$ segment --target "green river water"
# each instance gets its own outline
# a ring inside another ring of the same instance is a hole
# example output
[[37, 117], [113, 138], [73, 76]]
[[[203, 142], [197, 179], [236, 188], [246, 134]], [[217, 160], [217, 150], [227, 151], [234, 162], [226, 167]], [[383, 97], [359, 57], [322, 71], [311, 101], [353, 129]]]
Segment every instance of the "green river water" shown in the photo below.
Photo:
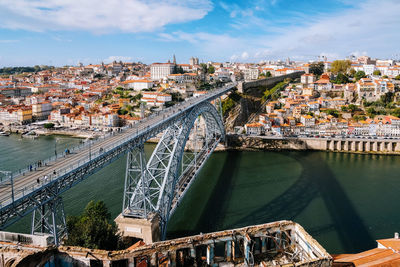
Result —
[[[215, 152], [207, 162], [169, 222], [168, 229], [169, 238], [269, 222], [284, 219], [292, 220], [299, 223], [323, 246], [331, 253], [355, 252], [375, 247], [375, 239], [392, 237], [394, 232], [400, 230], [400, 214], [397, 209], [400, 202], [400, 156], [366, 155], [323, 152], [252, 152], [230, 151], [228, 152]], [[114, 218], [121, 212], [126, 158], [122, 157], [63, 194], [66, 215], [79, 215], [90, 200], [104, 200]], [[25, 167], [31, 163], [54, 155], [55, 148], [60, 152], [67, 148], [79, 143], [80, 139], [65, 137], [41, 137], [34, 140], [20, 138], [17, 134], [9, 137], [0, 137], [0, 170], [14, 170]], [[7, 229], [13, 231], [29, 231], [31, 218], [27, 217]], [[155, 145], [145, 145], [146, 153], [150, 154]]]

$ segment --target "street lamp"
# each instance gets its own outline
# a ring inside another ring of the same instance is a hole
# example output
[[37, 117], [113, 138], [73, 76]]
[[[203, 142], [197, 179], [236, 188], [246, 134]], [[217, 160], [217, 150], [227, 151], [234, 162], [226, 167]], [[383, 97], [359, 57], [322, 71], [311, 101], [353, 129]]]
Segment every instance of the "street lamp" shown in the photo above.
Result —
[[[10, 171], [0, 171], [0, 173], [4, 174], [5, 175], [10, 177], [11, 192], [12, 202], [14, 202], [14, 195], [13, 180], [12, 172]], [[2, 180], [1, 181], [2, 183]]]

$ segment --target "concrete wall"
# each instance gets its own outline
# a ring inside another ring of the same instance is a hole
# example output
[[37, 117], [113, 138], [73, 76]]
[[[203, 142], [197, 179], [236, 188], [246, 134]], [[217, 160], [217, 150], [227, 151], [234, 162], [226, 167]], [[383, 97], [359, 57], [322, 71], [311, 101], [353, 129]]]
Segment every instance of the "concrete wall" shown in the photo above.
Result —
[[227, 148], [238, 149], [250, 149], [273, 150], [314, 150], [325, 151], [348, 152], [361, 153], [384, 154], [400, 154], [400, 142], [395, 140], [382, 140], [360, 139], [320, 138], [287, 138], [275, 137], [277, 138], [237, 135], [227, 135], [227, 143], [226, 141]]
[[31, 245], [34, 246], [42, 247], [46, 247], [50, 245], [51, 244], [49, 235], [35, 235], [16, 233], [10, 232], [0, 231], [0, 241], [7, 242], [12, 242]]
[[[110, 251], [73, 247], [60, 247], [49, 250], [44, 249], [30, 253], [24, 257], [22, 252], [19, 266], [43, 266], [47, 265], [74, 266], [102, 266], [106, 267], [119, 266], [129, 267], [134, 266], [248, 266], [247, 262], [254, 261], [254, 266], [288, 266], [296, 262], [296, 266], [322, 266], [327, 267], [332, 266], [332, 258], [319, 243], [315, 240], [299, 225], [290, 221], [279, 221], [270, 223], [210, 233], [202, 234], [131, 247], [125, 250], [117, 251]], [[277, 246], [275, 236], [279, 236], [280, 239], [285, 240], [288, 245], [283, 247]], [[0, 243], [0, 256], [4, 251], [8, 251], [9, 247], [1, 247]], [[29, 251], [31, 247], [20, 247], [18, 251]], [[293, 259], [281, 256], [283, 253], [293, 255]], [[274, 258], [266, 257], [268, 251]], [[254, 246], [255, 242], [259, 244], [258, 248]], [[293, 251], [300, 251], [303, 253], [297, 253]]]
[[262, 86], [270, 86], [282, 81], [286, 79], [287, 78], [296, 79], [294, 78], [299, 78], [305, 72], [296, 72], [290, 74], [272, 77], [248, 82], [239, 82], [237, 86], [239, 92], [242, 93], [246, 93], [249, 89], [254, 88], [256, 88]]

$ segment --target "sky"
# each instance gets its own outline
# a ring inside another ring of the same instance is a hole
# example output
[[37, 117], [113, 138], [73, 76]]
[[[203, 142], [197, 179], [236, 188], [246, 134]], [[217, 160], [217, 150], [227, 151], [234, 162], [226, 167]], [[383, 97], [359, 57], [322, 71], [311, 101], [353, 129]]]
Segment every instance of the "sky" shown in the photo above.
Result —
[[366, 55], [376, 58], [391, 58], [400, 59], [400, 0], [253, 0], [249, 1], [217, 0], [10, 0], [0, 0], [0, 66], [67, 65], [75, 65], [79, 62], [86, 64], [110, 63], [114, 60], [130, 62], [140, 61], [149, 64], [155, 62], [166, 62], [176, 55], [178, 63], [188, 63], [191, 56], [198, 57], [201, 62], [215, 61], [256, 62], [263, 60], [291, 59], [300, 61], [317, 60], [321, 56], [326, 56], [329, 61], [351, 55]]

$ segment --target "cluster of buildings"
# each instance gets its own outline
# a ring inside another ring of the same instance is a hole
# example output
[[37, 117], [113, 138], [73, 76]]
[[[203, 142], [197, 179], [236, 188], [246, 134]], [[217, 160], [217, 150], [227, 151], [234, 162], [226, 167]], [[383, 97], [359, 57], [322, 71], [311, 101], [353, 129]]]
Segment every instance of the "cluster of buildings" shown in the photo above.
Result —
[[[172, 102], [174, 93], [179, 93], [182, 98], [190, 96], [197, 91], [194, 83], [198, 81], [200, 66], [197, 58], [190, 58], [190, 64], [176, 64], [175, 60], [171, 63], [146, 65], [141, 63], [133, 63], [113, 62], [109, 64], [83, 65], [49, 69], [35, 73], [26, 73], [4, 76], [0, 80], [0, 126], [17, 125], [26, 125], [36, 121], [46, 121], [54, 123], [58, 127], [100, 128], [105, 127], [117, 127], [129, 123], [134, 123], [146, 114], [151, 112], [155, 109], [160, 109]], [[177, 69], [182, 73], [176, 73]]]
[[[134, 122], [155, 109], [161, 109], [167, 105], [173, 104], [175, 95], [179, 95], [179, 100], [198, 94], [199, 90], [203, 90], [211, 88], [219, 82], [226, 82], [237, 80], [256, 80], [264, 77], [268, 70], [271, 76], [305, 70], [299, 67], [281, 61], [258, 64], [221, 62], [214, 62], [200, 63], [198, 58], [191, 57], [188, 64], [178, 64], [174, 56], [172, 62], [150, 64], [118, 62], [83, 65], [55, 68], [34, 73], [23, 73], [0, 78], [0, 125], [25, 125], [36, 121], [47, 120], [60, 127], [114, 127]], [[205, 84], [209, 87], [201, 88]]]
[[[396, 72], [386, 75], [381, 74], [377, 75], [372, 73], [363, 78], [344, 84], [336, 84], [334, 74], [326, 72], [318, 77], [304, 68], [305, 73], [301, 76], [300, 83], [292, 83], [280, 92], [280, 96], [277, 100], [266, 103], [264, 114], [259, 115], [258, 122], [249, 123], [244, 126], [245, 133], [252, 135], [260, 135], [265, 134], [270, 135], [299, 136], [333, 136], [337, 135], [348, 136], [377, 136], [400, 137], [400, 119], [390, 115], [382, 115], [369, 118], [365, 111], [364, 103], [379, 101], [384, 94], [392, 93], [395, 103], [400, 99], [396, 87], [400, 86], [400, 81], [395, 79]], [[374, 63], [385, 64], [388, 70], [400, 69], [400, 65], [395, 65], [393, 61], [385, 61], [375, 60]], [[357, 62], [353, 62], [352, 67], [369, 65], [373, 63], [366, 57], [360, 57]], [[349, 111], [349, 105], [353, 105], [359, 111], [357, 115], [363, 115], [355, 118], [356, 113]], [[330, 67], [330, 62], [324, 62], [325, 66]], [[305, 64], [301, 67], [306, 68], [310, 64]], [[382, 65], [373, 65], [378, 69]], [[236, 131], [243, 131], [239, 127]]]

